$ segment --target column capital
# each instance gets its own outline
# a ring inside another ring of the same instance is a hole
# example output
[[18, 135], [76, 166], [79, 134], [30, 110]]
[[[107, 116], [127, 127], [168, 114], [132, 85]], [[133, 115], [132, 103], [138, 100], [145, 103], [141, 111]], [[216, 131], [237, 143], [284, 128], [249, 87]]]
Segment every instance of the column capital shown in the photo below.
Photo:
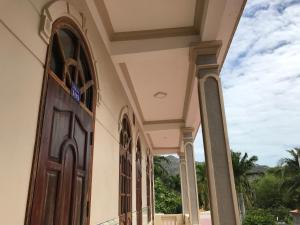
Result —
[[219, 66], [218, 61], [217, 61], [222, 44], [222, 42], [220, 41], [209, 41], [205, 42], [200, 42], [192, 43], [191, 47], [190, 48], [190, 62], [196, 65], [196, 76], [201, 79], [202, 78], [206, 75], [211, 74], [219, 74]]
[[185, 153], [183, 152], [182, 152], [178, 153], [178, 154], [180, 161], [181, 162], [185, 162]]
[[182, 134], [182, 138], [184, 142], [184, 143], [189, 142], [193, 142], [194, 138], [193, 137], [194, 128], [186, 127], [187, 128], [182, 128], [181, 130]]

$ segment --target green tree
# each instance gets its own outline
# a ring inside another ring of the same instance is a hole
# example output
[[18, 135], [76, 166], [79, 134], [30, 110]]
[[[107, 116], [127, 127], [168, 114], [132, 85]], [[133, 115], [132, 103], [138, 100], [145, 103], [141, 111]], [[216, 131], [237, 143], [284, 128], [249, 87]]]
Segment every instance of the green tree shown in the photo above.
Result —
[[171, 176], [166, 169], [165, 166], [171, 163], [167, 157], [159, 156], [155, 156], [154, 159], [154, 172], [155, 180], [154, 178], [155, 196], [155, 207], [157, 212], [164, 213], [168, 214], [181, 213], [182, 210], [181, 201], [180, 186], [181, 188], [179, 175]]
[[233, 152], [232, 150], [231, 154], [232, 158], [232, 162], [235, 180], [238, 201], [241, 215], [241, 218], [244, 218], [245, 212], [245, 205], [250, 206], [251, 206], [254, 194], [249, 181], [249, 174], [251, 170], [255, 167], [255, 163], [258, 159], [257, 156], [253, 156], [249, 158], [247, 153], [246, 152], [243, 156], [240, 152]]
[[276, 221], [275, 217], [271, 214], [262, 209], [253, 209], [255, 210], [251, 210], [247, 211], [247, 213], [243, 221], [243, 225], [276, 225]]
[[199, 163], [195, 165], [197, 166], [196, 167], [197, 183], [198, 191], [199, 207], [203, 208], [205, 210], [209, 210], [209, 194], [208, 187], [207, 174], [206, 167], [205, 163]]
[[271, 173], [267, 173], [266, 175], [262, 177], [253, 184], [255, 192], [255, 206], [259, 208], [264, 208], [266, 209], [271, 208], [275, 208], [279, 206], [283, 205], [282, 194], [281, 189], [282, 181], [281, 177], [279, 177]]
[[182, 211], [181, 202], [181, 198], [179, 194], [175, 191], [167, 187], [162, 180], [158, 177], [156, 178], [155, 179], [155, 211], [159, 213], [172, 214], [181, 213]]
[[285, 158], [281, 160], [281, 164], [283, 169], [283, 181], [282, 188], [285, 192], [285, 199], [289, 207], [293, 208], [294, 207], [300, 209], [300, 148], [295, 148], [287, 151], [290, 153], [291, 158]]

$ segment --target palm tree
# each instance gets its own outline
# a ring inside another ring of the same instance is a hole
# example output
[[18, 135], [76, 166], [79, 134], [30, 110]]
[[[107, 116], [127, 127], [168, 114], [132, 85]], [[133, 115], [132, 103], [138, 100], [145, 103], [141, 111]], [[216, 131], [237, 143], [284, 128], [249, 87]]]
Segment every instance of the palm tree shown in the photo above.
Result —
[[198, 192], [199, 206], [203, 208], [205, 210], [209, 210], [209, 198], [208, 185], [207, 176], [206, 167], [205, 163], [198, 163], [197, 165], [196, 163], [196, 168], [197, 182]]
[[286, 172], [293, 173], [298, 173], [300, 169], [300, 148], [294, 148], [286, 151], [293, 157], [291, 158], [285, 158], [281, 160], [282, 167], [283, 166], [286, 170]]
[[285, 191], [286, 189], [286, 194], [292, 202], [294, 202], [295, 207], [300, 208], [300, 148], [294, 148], [286, 151], [289, 152], [291, 156], [291, 158], [285, 158], [281, 160], [281, 164], [283, 169], [283, 179], [284, 179], [282, 187]]
[[[249, 178], [250, 172], [255, 166], [255, 162], [258, 160], [257, 156], [253, 156], [249, 158], [248, 159], [248, 154], [246, 153], [242, 156], [243, 155], [239, 152], [231, 152], [232, 158], [232, 162], [235, 180], [238, 201], [240, 210], [241, 218], [242, 219], [244, 218], [245, 214], [245, 204], [249, 206], [253, 203], [252, 202], [254, 194], [249, 182]], [[253, 175], [253, 173], [250, 174]]]

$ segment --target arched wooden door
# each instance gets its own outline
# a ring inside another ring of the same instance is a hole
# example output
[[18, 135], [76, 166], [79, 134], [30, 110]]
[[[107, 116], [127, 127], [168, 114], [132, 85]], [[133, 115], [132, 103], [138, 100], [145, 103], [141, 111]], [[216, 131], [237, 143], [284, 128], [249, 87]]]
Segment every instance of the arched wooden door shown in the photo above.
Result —
[[137, 221], [137, 225], [142, 225], [142, 163], [141, 158], [142, 160], [141, 153], [141, 146], [139, 138], [137, 142], [136, 153], [136, 207]]
[[93, 141], [94, 120], [95, 104], [95, 96], [94, 73], [89, 52], [82, 35], [76, 25], [69, 18], [62, 18], [53, 23], [53, 29], [48, 50], [39, 125], [35, 158], [27, 211], [26, 224], [31, 225], [89, 225], [90, 194]]
[[126, 114], [122, 120], [122, 128], [120, 134], [120, 146], [119, 169], [119, 220], [121, 225], [132, 225], [132, 155], [131, 148], [132, 138], [128, 118]]

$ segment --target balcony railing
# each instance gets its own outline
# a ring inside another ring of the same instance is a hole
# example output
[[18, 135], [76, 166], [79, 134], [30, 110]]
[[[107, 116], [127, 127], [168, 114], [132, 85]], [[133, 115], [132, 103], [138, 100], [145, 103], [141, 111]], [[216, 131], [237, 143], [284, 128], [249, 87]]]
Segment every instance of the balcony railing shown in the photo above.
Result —
[[154, 224], [157, 225], [181, 225], [185, 224], [189, 225], [189, 220], [188, 215], [186, 216], [181, 215], [183, 214], [156, 214]]

